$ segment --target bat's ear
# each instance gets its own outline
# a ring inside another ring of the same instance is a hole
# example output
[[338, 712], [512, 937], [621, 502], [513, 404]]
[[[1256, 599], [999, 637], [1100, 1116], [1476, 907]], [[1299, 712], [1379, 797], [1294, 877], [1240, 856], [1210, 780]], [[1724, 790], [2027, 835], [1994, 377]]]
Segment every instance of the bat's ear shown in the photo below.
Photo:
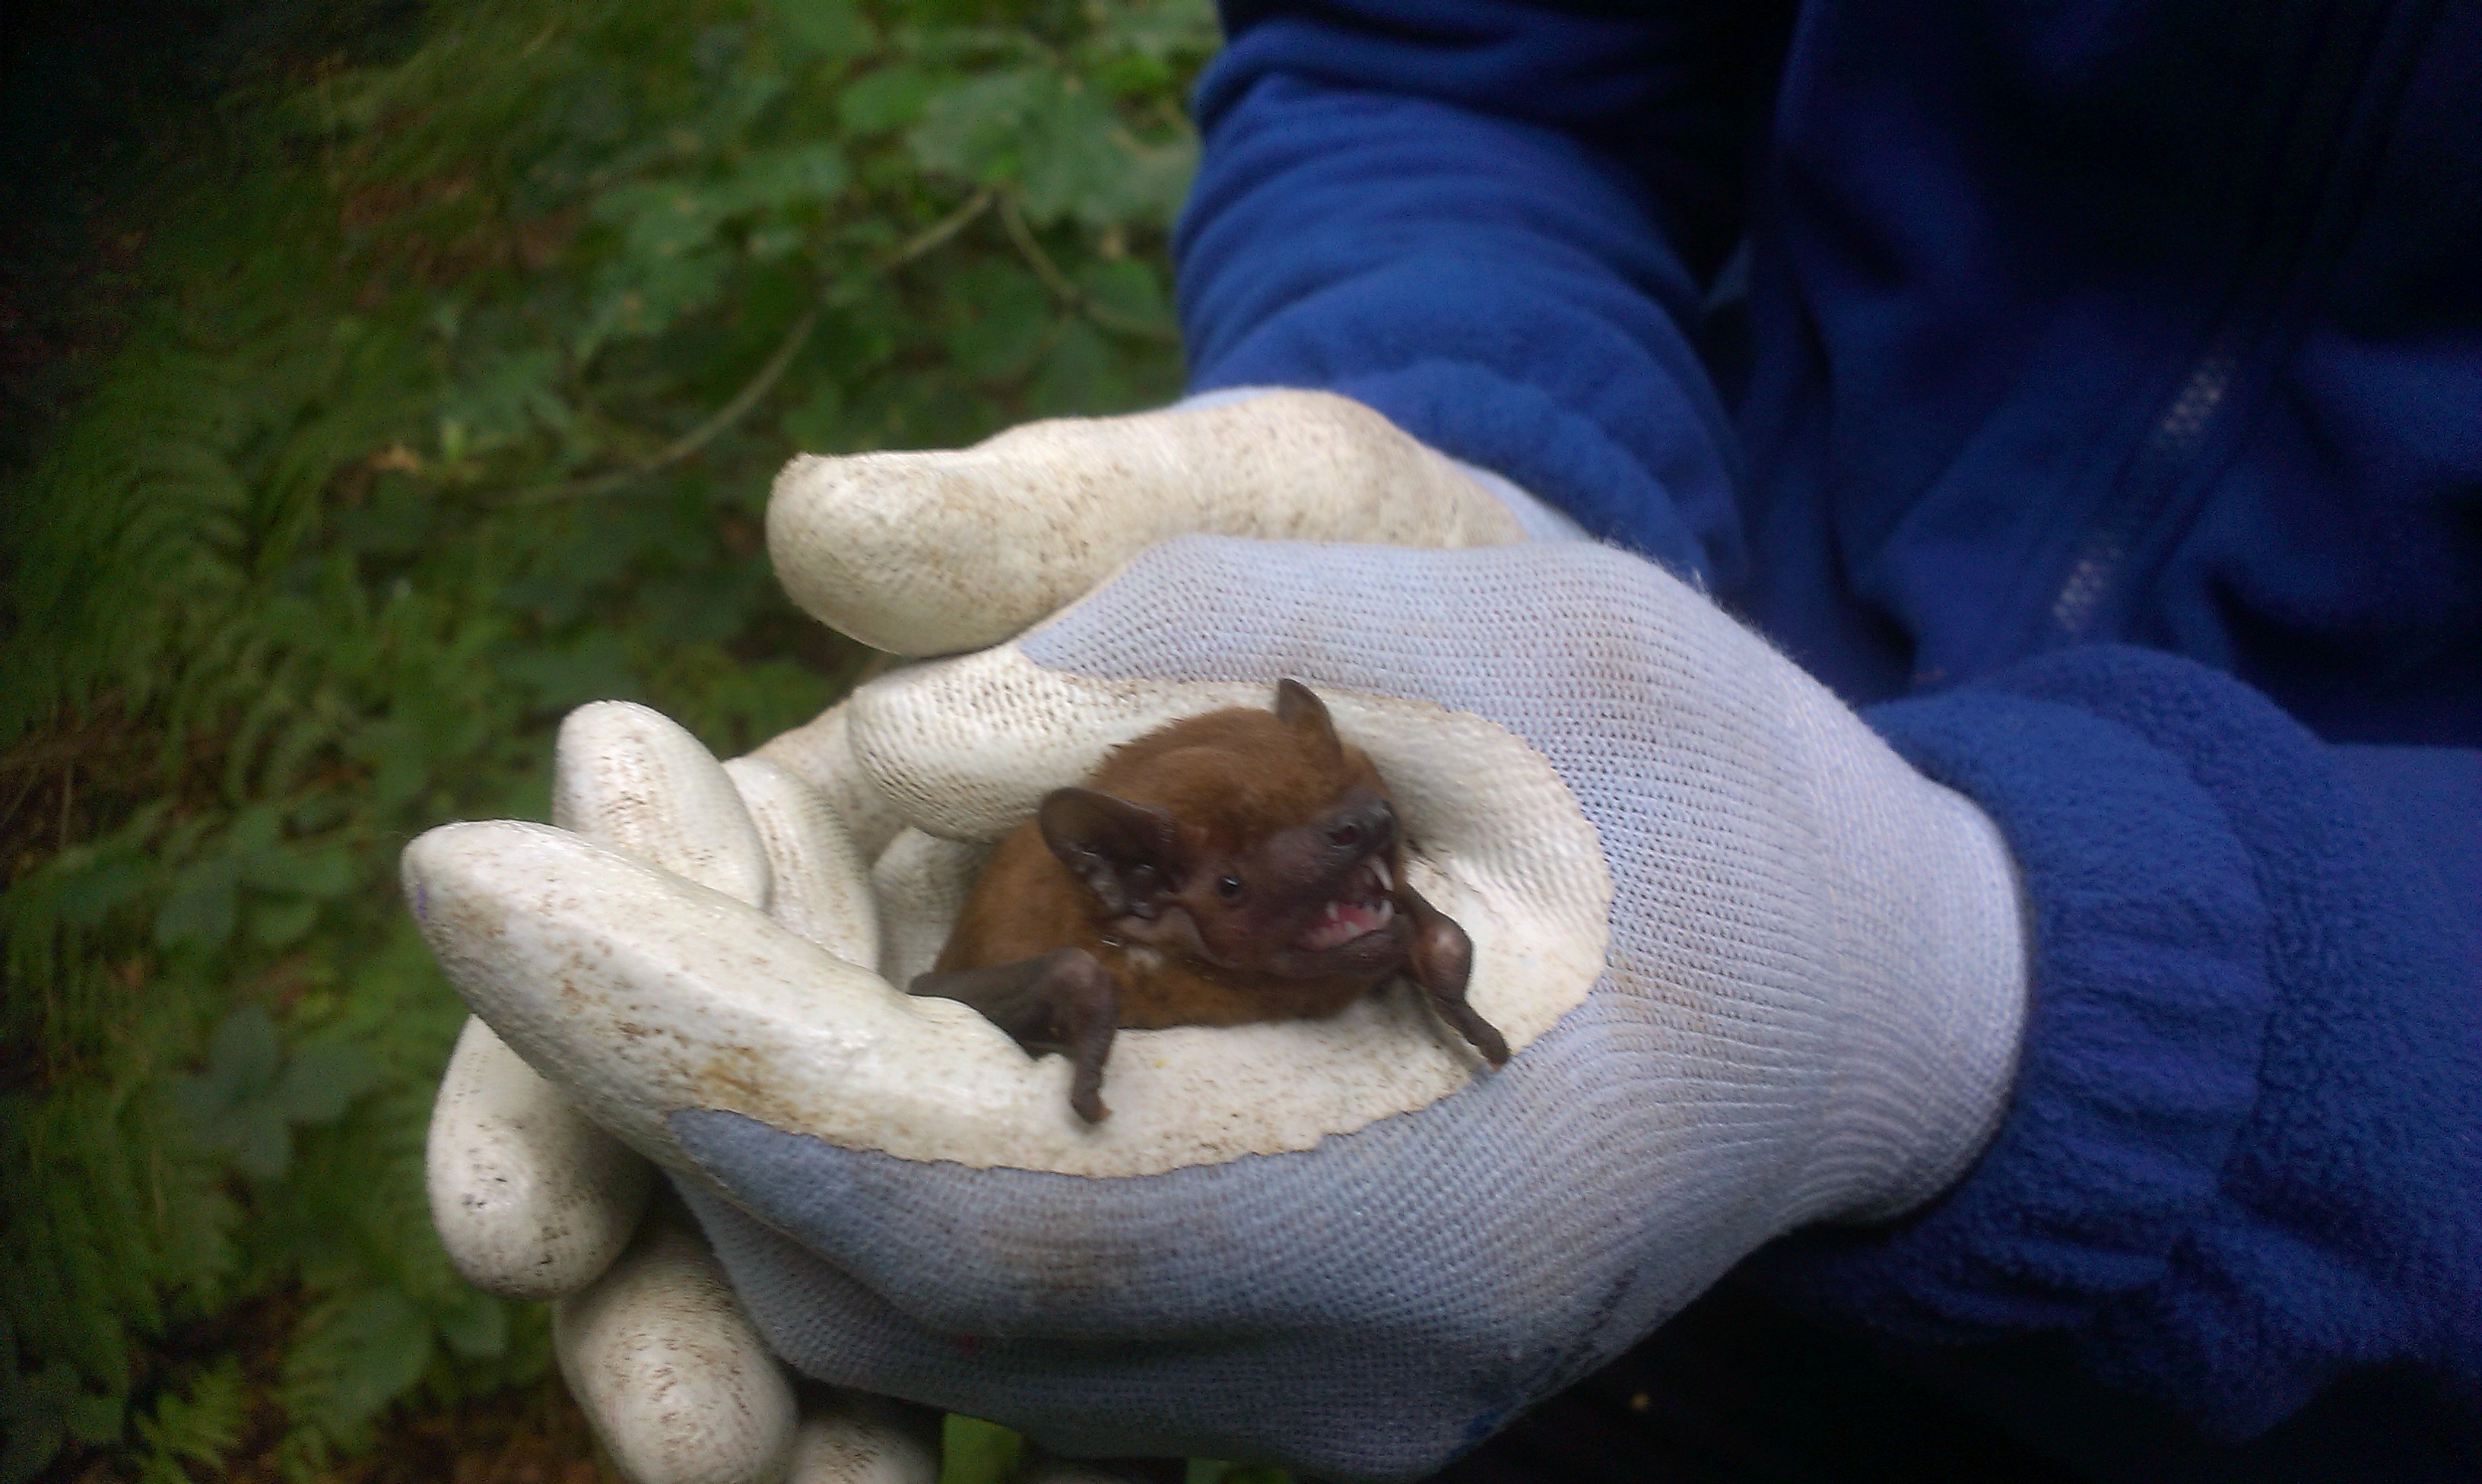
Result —
[[1094, 894], [1109, 916], [1153, 917], [1159, 898], [1170, 890], [1182, 862], [1183, 849], [1178, 822], [1166, 812], [1085, 788], [1063, 788], [1045, 795], [1038, 813], [1039, 827], [1047, 846]]
[[1287, 678], [1279, 681], [1276, 691], [1275, 712], [1281, 721], [1313, 741], [1314, 744], [1329, 754], [1341, 756], [1341, 744], [1327, 708], [1317, 695], [1298, 681]]

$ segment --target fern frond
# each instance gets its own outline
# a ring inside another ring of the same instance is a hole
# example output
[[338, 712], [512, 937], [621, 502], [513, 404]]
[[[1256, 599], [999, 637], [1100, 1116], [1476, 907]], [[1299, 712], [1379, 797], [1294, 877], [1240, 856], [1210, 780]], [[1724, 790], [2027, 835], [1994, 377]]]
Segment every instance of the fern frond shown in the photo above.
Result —
[[145, 1450], [138, 1463], [141, 1484], [190, 1484], [192, 1476], [183, 1464], [194, 1463], [212, 1472], [221, 1472], [226, 1457], [240, 1441], [248, 1411], [247, 1388], [238, 1360], [227, 1356], [198, 1373], [182, 1394], [168, 1389], [159, 1396], [152, 1416], [138, 1415], [133, 1422]]

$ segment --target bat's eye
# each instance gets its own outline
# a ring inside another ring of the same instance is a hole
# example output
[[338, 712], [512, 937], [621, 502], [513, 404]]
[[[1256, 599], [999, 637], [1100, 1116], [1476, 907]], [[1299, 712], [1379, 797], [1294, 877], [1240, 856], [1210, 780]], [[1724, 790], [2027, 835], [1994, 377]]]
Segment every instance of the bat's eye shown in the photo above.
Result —
[[1214, 885], [1219, 897], [1228, 901], [1237, 899], [1243, 893], [1243, 884], [1237, 875], [1227, 874], [1219, 878]]

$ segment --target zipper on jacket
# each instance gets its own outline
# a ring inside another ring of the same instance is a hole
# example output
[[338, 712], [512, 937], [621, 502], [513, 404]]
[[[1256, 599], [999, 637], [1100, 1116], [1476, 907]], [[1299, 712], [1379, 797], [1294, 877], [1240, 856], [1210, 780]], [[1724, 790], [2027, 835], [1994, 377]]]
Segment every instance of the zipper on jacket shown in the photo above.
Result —
[[2332, 4], [2308, 27], [2309, 65], [2293, 71], [2299, 107], [2264, 178], [2265, 204], [2242, 252], [2231, 298], [2203, 347], [2149, 424], [2080, 537], [2056, 570], [2039, 623], [2038, 648], [2123, 633], [2136, 589], [2163, 554], [2166, 519], [2191, 511], [2196, 484], [2216, 473], [2211, 456], [2230, 443], [2223, 431], [2261, 389], [2253, 382], [2280, 356], [2300, 317], [2286, 311], [2322, 257], [2332, 258], [2341, 223], [2332, 220], [2374, 165], [2379, 145], [2357, 139], [2356, 113], [2390, 114], [2406, 69], [2401, 63], [2385, 98], [2371, 96], [2375, 64], [2390, 48], [2393, 7]]

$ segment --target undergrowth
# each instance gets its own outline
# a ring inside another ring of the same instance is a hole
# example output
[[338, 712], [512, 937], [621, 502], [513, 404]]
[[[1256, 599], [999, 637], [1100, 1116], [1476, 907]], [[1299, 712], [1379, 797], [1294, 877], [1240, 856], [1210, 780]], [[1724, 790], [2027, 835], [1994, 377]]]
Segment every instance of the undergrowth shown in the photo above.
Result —
[[545, 816], [550, 732], [566, 709], [600, 697], [647, 700], [727, 756], [816, 713], [867, 659], [793, 611], [768, 573], [759, 525], [769, 476], [790, 452], [959, 444], [1026, 416], [1136, 406], [1177, 389], [1162, 238], [1194, 155], [1178, 91], [1214, 38], [1203, 0], [495, 0], [436, 7], [387, 62], [315, 61], [236, 91], [154, 153], [135, 213], [147, 223], [119, 349], [8, 495], [0, 650], [0, 924], [7, 1064], [0, 1070], [1, 1484], [41, 1476], [181, 1481], [238, 1465], [309, 1478], [369, 1445], [392, 1408], [441, 1409], [542, 1376], [549, 1345], [542, 1312], [478, 1293], [451, 1271], [428, 1223], [418, 1165], [434, 1087], [462, 1012], [396, 902], [394, 858], [412, 834], [450, 818]]

